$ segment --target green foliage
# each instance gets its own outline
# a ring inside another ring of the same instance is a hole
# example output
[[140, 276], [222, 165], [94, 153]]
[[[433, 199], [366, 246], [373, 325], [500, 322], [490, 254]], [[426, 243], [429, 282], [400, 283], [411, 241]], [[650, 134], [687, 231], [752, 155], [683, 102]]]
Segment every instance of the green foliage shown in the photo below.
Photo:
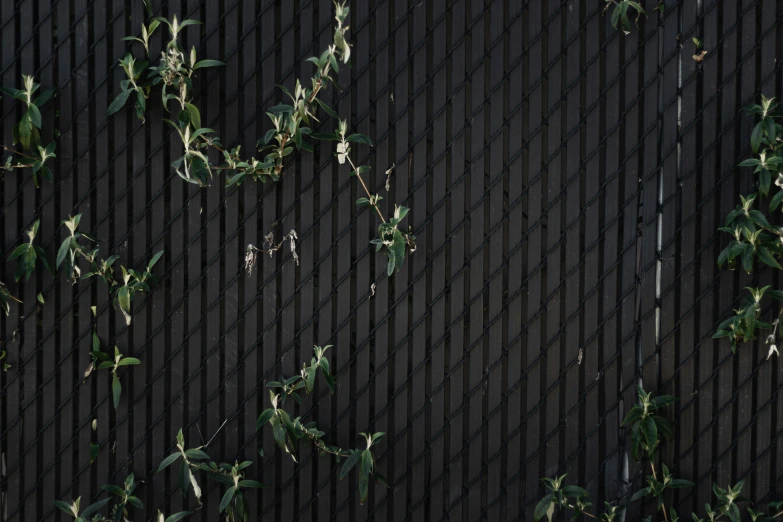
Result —
[[201, 446], [194, 448], [186, 449], [182, 429], [180, 429], [177, 435], [176, 442], [177, 451], [171, 454], [162, 461], [157, 469], [158, 473], [175, 462], [181, 459], [178, 475], [178, 484], [184, 497], [187, 497], [188, 491], [192, 488], [198, 503], [201, 504], [201, 489], [197, 480], [192, 471], [199, 468], [199, 461], [209, 460], [209, 456], [201, 449], [205, 446]]
[[97, 519], [88, 517], [96, 515], [104, 506], [110, 502], [110, 498], [92, 504], [83, 511], [80, 510], [80, 504], [81, 496], [74, 500], [70, 504], [62, 501], [54, 501], [55, 506], [76, 520], [76, 522], [86, 522]]
[[[551, 522], [557, 509], [565, 510], [569, 509], [574, 511], [573, 519], [585, 513], [592, 505], [589, 501], [589, 493], [581, 487], [562, 484], [567, 474], [553, 478], [542, 478], [541, 480], [545, 487], [545, 495], [537, 504], [534, 511], [534, 522], [546, 517]], [[612, 522], [621, 509], [611, 503], [605, 503], [607, 508], [601, 519]]]
[[113, 360], [109, 354], [101, 350], [100, 342], [97, 333], [93, 332], [93, 349], [91, 353], [93, 360], [92, 364], [85, 374], [85, 376], [89, 375], [93, 369], [101, 370], [106, 369], [111, 371], [112, 379], [112, 395], [114, 408], [117, 409], [121, 398], [122, 386], [117, 372], [122, 367], [142, 364], [139, 359], [131, 357], [125, 357], [115, 345]]
[[631, 0], [605, 0], [606, 3], [604, 9], [605, 12], [610, 6], [615, 5], [611, 15], [611, 25], [616, 30], [619, 24], [624, 34], [630, 34], [631, 30], [631, 25], [629, 16], [629, 12], [633, 11], [636, 15], [635, 22], [637, 26], [641, 17], [648, 15], [639, 3]]
[[[361, 433], [367, 444], [365, 450], [344, 450], [338, 447], [326, 444], [323, 440], [324, 432], [320, 430], [314, 422], [302, 423], [300, 416], [293, 418], [286, 410], [282, 409], [287, 397], [292, 397], [297, 403], [301, 402], [300, 393], [303, 389], [308, 396], [314, 389], [315, 376], [318, 372], [324, 377], [331, 392], [335, 393], [336, 383], [331, 373], [329, 362], [324, 353], [332, 346], [328, 345], [324, 347], [314, 346], [314, 355], [309, 365], [304, 363], [299, 375], [268, 383], [270, 400], [272, 407], [263, 411], [257, 420], [257, 431], [269, 424], [272, 428], [274, 438], [278, 446], [296, 462], [300, 440], [309, 440], [321, 455], [332, 454], [339, 463], [341, 458], [347, 458], [341, 472], [341, 479], [359, 462], [361, 463], [358, 469], [360, 500], [363, 504], [367, 497], [370, 477], [386, 485], [385, 478], [376, 471], [374, 465], [374, 457], [369, 448], [382, 437], [384, 433], [367, 434]], [[273, 391], [280, 390], [280, 394]]]
[[10, 291], [4, 283], [0, 282], [0, 307], [8, 316], [10, 312], [10, 301], [12, 300], [21, 303], [21, 301], [12, 295]]
[[[181, 461], [178, 475], [179, 485], [184, 497], [187, 497], [188, 491], [193, 488], [197, 501], [201, 505], [201, 489], [193, 472], [198, 471], [205, 472], [210, 479], [229, 486], [224, 493], [219, 507], [219, 511], [227, 522], [245, 522], [249, 520], [249, 512], [244, 494], [246, 489], [254, 489], [264, 487], [262, 483], [245, 477], [244, 470], [253, 464], [251, 461], [237, 462], [232, 464], [211, 462], [209, 456], [204, 450], [204, 446], [186, 449], [182, 430], [180, 429], [177, 436], [177, 451], [171, 454], [162, 461], [158, 467], [157, 473], [176, 462]], [[180, 519], [170, 517], [172, 522]], [[185, 515], [181, 513], [172, 517]], [[163, 520], [161, 514], [158, 520]], [[167, 518], [164, 522], [170, 522]]]
[[51, 182], [54, 178], [51, 170], [45, 165], [48, 160], [55, 157], [55, 143], [51, 142], [45, 147], [41, 146], [40, 130], [42, 125], [40, 108], [54, 95], [54, 89], [49, 89], [34, 97], [35, 93], [39, 90], [40, 85], [35, 83], [32, 76], [22, 75], [23, 89], [0, 87], [0, 92], [13, 97], [23, 102], [26, 108], [20, 121], [13, 126], [14, 145], [20, 144], [25, 151], [30, 153], [24, 153], [5, 146], [2, 147], [12, 153], [0, 167], [0, 169], [10, 171], [15, 168], [31, 168], [35, 185], [39, 187], [39, 175]]
[[639, 489], [631, 498], [631, 503], [648, 495], [653, 497], [656, 501], [657, 510], [665, 509], [663, 495], [666, 489], [676, 489], [680, 488], [693, 487], [694, 483], [686, 480], [673, 478], [667, 466], [663, 463], [661, 480], [659, 480], [655, 474], [647, 476], [647, 487]]
[[[783, 228], [773, 225], [765, 212], [757, 208], [763, 198], [770, 198], [768, 205], [770, 216], [778, 209], [783, 201], [783, 148], [783, 142], [779, 139], [783, 134], [783, 127], [775, 121], [782, 116], [776, 110], [778, 105], [774, 98], [762, 97], [760, 104], [752, 104], [744, 109], [751, 114], [758, 116], [760, 120], [753, 128], [750, 141], [754, 156], [741, 162], [739, 167], [751, 167], [757, 180], [757, 192], [740, 197], [740, 204], [728, 214], [720, 230], [730, 235], [732, 239], [721, 252], [718, 258], [719, 267], [727, 266], [731, 271], [740, 266], [749, 274], [758, 263], [781, 270], [780, 258], [783, 253]], [[770, 347], [768, 357], [777, 352], [776, 341], [777, 327], [780, 317], [771, 324], [761, 319], [762, 300], [765, 296], [783, 302], [783, 291], [767, 287], [760, 288], [747, 287], [748, 294], [742, 297], [739, 307], [734, 310], [734, 315], [719, 324], [713, 338], [726, 338], [730, 341], [732, 350], [736, 352], [739, 343], [755, 340], [757, 330], [773, 328], [772, 334], [768, 336], [766, 342]]]
[[336, 155], [340, 164], [348, 163], [352, 169], [352, 174], [357, 177], [367, 196], [356, 200], [356, 204], [359, 208], [370, 207], [377, 213], [381, 220], [378, 229], [378, 237], [369, 242], [376, 246], [376, 252], [384, 251], [387, 257], [387, 275], [391, 276], [395, 270], [400, 270], [404, 262], [406, 251], [412, 253], [416, 250], [415, 237], [411, 232], [410, 227], [407, 232], [400, 229], [400, 223], [408, 213], [409, 209], [403, 206], [395, 206], [394, 216], [387, 221], [378, 205], [383, 198], [377, 194], [371, 194], [361, 174], [369, 170], [369, 166], [356, 166], [350, 156], [351, 149], [350, 143], [358, 143], [372, 146], [372, 141], [367, 137], [361, 134], [351, 134], [346, 136], [348, 126], [346, 120], [341, 120], [337, 134], [321, 136], [321, 139], [337, 140], [336, 149]]
[[[349, 9], [344, 3], [335, 3], [335, 29], [332, 43], [319, 56], [308, 59], [317, 69], [308, 83], [296, 78], [293, 92], [282, 85], [278, 85], [287, 100], [269, 108], [267, 114], [273, 126], [257, 142], [258, 151], [264, 157], [244, 159], [240, 156], [241, 147], [225, 150], [215, 130], [202, 126], [201, 113], [194, 103], [194, 73], [199, 69], [225, 65], [217, 60], [198, 60], [195, 47], [187, 53], [178, 40], [183, 28], [201, 23], [194, 20], [155, 18], [148, 26], [143, 24], [140, 36], [128, 36], [124, 40], [141, 43], [150, 59], [149, 37], [162, 23], [168, 27], [170, 38], [161, 54], [158, 65], [150, 67], [146, 78], [142, 74], [149, 61], [137, 61], [129, 52], [120, 62], [126, 76], [121, 85], [121, 91], [108, 110], [109, 115], [114, 114], [132, 98], [139, 118], [143, 120], [147, 99], [152, 88], [160, 87], [162, 104], [169, 111], [169, 102], [177, 102], [177, 117], [163, 120], [175, 130], [183, 146], [183, 154], [172, 162], [172, 167], [183, 180], [203, 187], [209, 183], [216, 171], [226, 171], [226, 186], [239, 185], [249, 179], [262, 182], [279, 180], [287, 157], [298, 151], [313, 151], [312, 139], [337, 140], [337, 158], [341, 164], [350, 159], [350, 142], [373, 146], [370, 138], [361, 134], [346, 135], [347, 125], [342, 120], [339, 134], [313, 133], [310, 125], [318, 120], [319, 109], [333, 118], [338, 118], [337, 112], [317, 96], [330, 83], [335, 84], [340, 65], [349, 63], [351, 47], [346, 38]], [[388, 276], [402, 267], [406, 251], [415, 251], [415, 237], [410, 233], [399, 229], [399, 223], [408, 211], [406, 207], [396, 207], [395, 216], [387, 222], [378, 206], [381, 197], [370, 193], [360, 174], [370, 167], [353, 168], [353, 174], [358, 177], [368, 197], [357, 200], [358, 206], [372, 206], [383, 220], [378, 229], [379, 238], [373, 241], [379, 251], [384, 249], [388, 259]], [[255, 262], [255, 253], [263, 250], [250, 245], [246, 259], [246, 267], [249, 273]], [[224, 160], [222, 164], [214, 165], [209, 161], [209, 148], [218, 151]]]
[[40, 108], [51, 98], [54, 93], [54, 89], [49, 89], [34, 97], [34, 95], [40, 88], [39, 84], [34, 83], [34, 77], [22, 74], [23, 89], [0, 87], [0, 92], [22, 101], [26, 105], [26, 109], [21, 120], [13, 127], [14, 145], [21, 144], [24, 150], [30, 150], [36, 147], [40, 144], [41, 115]]
[[219, 511], [225, 518], [226, 522], [249, 522], [249, 507], [244, 496], [245, 490], [265, 487], [261, 482], [245, 478], [243, 470], [252, 465], [251, 460], [232, 464], [222, 463], [218, 464], [214, 462], [200, 463], [198, 467], [207, 473], [212, 480], [228, 486], [223, 495], [219, 507]]
[[[126, 80], [121, 81], [121, 92], [112, 102], [107, 109], [107, 115], [113, 115], [125, 106], [128, 100], [132, 99], [134, 104], [137, 117], [143, 121], [146, 108], [146, 102], [149, 92], [149, 86], [143, 85], [142, 74], [147, 68], [149, 64], [146, 60], [137, 60], [128, 52], [119, 62], [127, 76]], [[143, 26], [143, 35], [146, 28]]]
[[[679, 522], [679, 515], [674, 508], [667, 510], [663, 498], [666, 490], [694, 487], [693, 483], [687, 480], [674, 478], [666, 465], [661, 464], [661, 475], [657, 474], [653, 463], [662, 435], [668, 438], [672, 435], [672, 426], [665, 418], [663, 423], [657, 414], [660, 409], [673, 403], [677, 399], [669, 396], [654, 396], [638, 387], [639, 404], [633, 406], [622, 423], [631, 427], [632, 449], [632, 456], [638, 461], [645, 456], [649, 461], [652, 475], [647, 476], [647, 486], [640, 489], [631, 496], [630, 503], [651, 495], [655, 500], [657, 510], [662, 512], [664, 522]], [[591, 507], [588, 491], [576, 486], [563, 486], [564, 475], [558, 477], [541, 479], [545, 487], [545, 494], [536, 505], [533, 519], [537, 521], [545, 517], [551, 522], [557, 509], [564, 510], [571, 510], [573, 514], [572, 520], [576, 520], [581, 515], [604, 522], [613, 522], [624, 507], [605, 502], [606, 509], [598, 518], [587, 510]], [[740, 495], [745, 482], [741, 481], [734, 486], [723, 489], [714, 483], [713, 491], [719, 502], [714, 510], [709, 504], [705, 504], [706, 518], [701, 517], [692, 512], [692, 522], [713, 522], [726, 518], [731, 522], [740, 522], [740, 510], [737, 504], [749, 501]], [[783, 511], [771, 516], [747, 507], [752, 522], [769, 522], [783, 516]], [[770, 509], [779, 510], [783, 505], [783, 501], [769, 504]], [[653, 516], [642, 518], [642, 522], [652, 522]]]
[[631, 436], [631, 456], [638, 463], [644, 458], [652, 460], [658, 447], [661, 434], [667, 439], [671, 438], [673, 427], [669, 420], [659, 415], [658, 411], [676, 401], [675, 397], [667, 396], [652, 397], [652, 393], [645, 392], [641, 387], [637, 387], [639, 403], [634, 405], [625, 416], [622, 425], [630, 428]]
[[154, 266], [163, 254], [163, 251], [159, 251], [153, 257], [148, 264], [145, 270], [140, 272], [121, 266], [122, 274], [122, 280], [116, 283], [116, 289], [113, 296], [113, 300], [124, 316], [127, 325], [131, 325], [132, 316], [131, 303], [136, 293], [149, 292], [150, 288], [147, 282], [155, 279], [152, 270]]
[[[62, 222], [71, 234], [61, 243], [56, 260], [56, 269], [64, 264], [68, 279], [75, 283], [82, 277], [86, 279], [95, 277], [107, 285], [115, 307], [119, 309], [125, 318], [127, 326], [131, 324], [132, 316], [132, 308], [131, 303], [135, 294], [151, 290], [148, 283], [155, 280], [152, 269], [162, 256], [163, 250], [156, 253], [143, 271], [139, 271], [120, 266], [122, 276], [119, 280], [114, 277], [114, 264], [119, 258], [113, 255], [106, 259], [99, 259], [99, 249], [88, 250], [86, 246], [98, 243], [97, 239], [77, 230], [81, 219], [81, 213]], [[81, 271], [78, 265], [79, 258], [83, 258], [90, 263], [90, 271], [81, 276]], [[78, 242], [83, 238], [89, 243], [83, 243]]]
[[[78, 522], [118, 522], [129, 520], [129, 509], [144, 509], [143, 502], [134, 494], [138, 484], [133, 473], [129, 473], [122, 486], [104, 485], [100, 488], [111, 496], [110, 497], [90, 505], [81, 512], [80, 507], [80, 497], [70, 503], [59, 501], [54, 502], [55, 506]], [[176, 522], [188, 516], [191, 512], [182, 512], [165, 518], [159, 511], [157, 522]], [[106, 515], [102, 514], [101, 510], [114, 500], [114, 503]]]
[[31, 227], [26, 233], [28, 237], [29, 241], [18, 246], [9, 256], [9, 260], [17, 259], [17, 268], [15, 278], [17, 282], [23, 279], [27, 281], [30, 277], [36, 266], [38, 259], [53, 275], [54, 273], [48, 257], [42, 247], [33, 244], [39, 230], [40, 220], [36, 220]]

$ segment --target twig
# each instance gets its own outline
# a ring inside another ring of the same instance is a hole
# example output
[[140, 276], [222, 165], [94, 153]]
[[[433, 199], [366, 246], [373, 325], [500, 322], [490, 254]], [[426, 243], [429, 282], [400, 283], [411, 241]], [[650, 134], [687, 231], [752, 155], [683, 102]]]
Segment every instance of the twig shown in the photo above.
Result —
[[[665, 504], [662, 500], [661, 505], [663, 511], [665, 522], [669, 522], [668, 516]], [[650, 461], [651, 471], [652, 469], [653, 476], [657, 482], [657, 476], [656, 472], [655, 467], [652, 461]]]
[[372, 195], [368, 189], [360, 173], [351, 160], [350, 156], [346, 155], [348, 161], [360, 182], [366, 193], [373, 207], [376, 211], [383, 222], [386, 223], [386, 219], [384, 217], [382, 213], [377, 205], [372, 203], [373, 199]]

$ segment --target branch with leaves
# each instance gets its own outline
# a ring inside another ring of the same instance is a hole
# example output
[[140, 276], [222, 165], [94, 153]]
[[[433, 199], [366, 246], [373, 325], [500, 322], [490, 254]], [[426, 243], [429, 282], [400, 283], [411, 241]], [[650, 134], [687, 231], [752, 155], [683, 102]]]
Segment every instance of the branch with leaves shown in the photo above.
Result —
[[41, 86], [35, 83], [32, 76], [22, 75], [23, 89], [0, 87], [1, 92], [23, 102], [26, 108], [20, 121], [14, 125], [13, 132], [14, 146], [21, 145], [24, 152], [5, 145], [0, 146], [10, 154], [0, 166], [0, 170], [12, 171], [14, 169], [32, 168], [34, 185], [39, 188], [39, 175], [51, 182], [53, 178], [53, 174], [46, 164], [49, 159], [56, 157], [55, 150], [55, 143], [51, 142], [43, 148], [40, 135], [42, 124], [40, 108], [51, 98], [55, 91], [51, 89], [43, 91], [39, 95], [34, 96]]
[[[90, 505], [82, 511], [80, 507], [81, 496], [72, 502], [54, 501], [55, 506], [78, 522], [116, 522], [127, 521], [129, 516], [129, 508], [143, 509], [145, 504], [134, 494], [139, 483], [135, 478], [133, 473], [129, 473], [122, 486], [108, 485], [101, 486], [102, 490], [113, 496]], [[177, 522], [187, 517], [191, 512], [181, 512], [166, 518], [159, 510], [156, 522]], [[103, 508], [113, 501], [114, 502], [107, 516], [100, 513]]]
[[[753, 168], [757, 191], [746, 196], [740, 196], [741, 203], [728, 214], [720, 230], [733, 238], [718, 256], [718, 267], [727, 266], [731, 271], [740, 266], [749, 274], [760, 263], [781, 271], [780, 257], [783, 253], [783, 228], [772, 224], [765, 213], [758, 209], [762, 200], [768, 198], [769, 217], [783, 208], [783, 128], [776, 120], [783, 116], [777, 109], [778, 105], [774, 98], [762, 97], [760, 105], [753, 104], [745, 108], [748, 113], [758, 116], [760, 120], [753, 128], [750, 139], [754, 157], [742, 161], [738, 166]], [[767, 337], [766, 342], [770, 346], [767, 358], [778, 351], [776, 346], [777, 326], [783, 313], [783, 306], [775, 322], [771, 324], [761, 319], [763, 297], [769, 297], [777, 301], [783, 301], [783, 291], [766, 286], [762, 287], [747, 287], [748, 293], [744, 295], [733, 315], [719, 324], [713, 338], [728, 338], [735, 353], [739, 343], [755, 340], [757, 331], [772, 328], [773, 332]]]
[[110, 354], [102, 350], [100, 340], [96, 332], [94, 330], [92, 339], [91, 364], [85, 372], [85, 378], [89, 376], [93, 370], [101, 370], [105, 369], [110, 370], [112, 377], [112, 395], [114, 408], [117, 409], [120, 401], [122, 390], [122, 386], [119, 378], [118, 371], [121, 367], [142, 364], [138, 358], [131, 357], [127, 357], [120, 353], [119, 348], [115, 346], [113, 359]]
[[[201, 23], [193, 20], [155, 18], [147, 25], [142, 24], [141, 36], [129, 36], [124, 39], [144, 46], [147, 59], [139, 61], [129, 53], [119, 62], [127, 78], [121, 82], [121, 92], [108, 108], [109, 115], [114, 114], [132, 100], [138, 117], [143, 121], [151, 88], [160, 86], [163, 108], [170, 113], [169, 102], [177, 102], [177, 118], [163, 120], [174, 128], [183, 146], [183, 155], [171, 164], [182, 180], [206, 187], [215, 171], [226, 171], [227, 186], [239, 185], [247, 179], [263, 182], [278, 181], [285, 166], [285, 158], [297, 151], [314, 151], [309, 139], [338, 140], [336, 156], [342, 165], [347, 159], [368, 197], [358, 199], [357, 205], [374, 207], [382, 222], [378, 229], [379, 237], [372, 241], [378, 251], [385, 249], [389, 261], [387, 270], [389, 275], [402, 266], [406, 252], [415, 251], [415, 238], [411, 232], [400, 230], [399, 223], [409, 211], [404, 207], [395, 207], [395, 216], [387, 220], [378, 207], [381, 196], [370, 192], [361, 174], [369, 170], [369, 166], [356, 167], [351, 160], [349, 141], [372, 146], [372, 140], [361, 134], [347, 134], [347, 123], [341, 120], [339, 134], [314, 133], [310, 127], [312, 121], [318, 122], [318, 109], [338, 120], [337, 112], [317, 96], [330, 83], [337, 85], [333, 75], [339, 72], [340, 64], [348, 64], [352, 49], [346, 38], [349, 9], [344, 3], [335, 3], [335, 28], [333, 42], [317, 57], [308, 58], [317, 68], [309, 83], [296, 80], [293, 92], [281, 85], [277, 85], [291, 102], [274, 105], [266, 112], [273, 125], [258, 142], [258, 152], [264, 154], [263, 158], [242, 159], [239, 147], [226, 151], [213, 129], [202, 127], [201, 114], [194, 102], [193, 75], [200, 69], [225, 65], [217, 60], [198, 60], [196, 47], [186, 53], [179, 40], [183, 28]], [[151, 54], [149, 38], [161, 24], [167, 25], [170, 37], [157, 66], [149, 67], [149, 75], [143, 76]], [[251, 271], [259, 252], [269, 253], [269, 249], [261, 249], [250, 245], [246, 257], [246, 270]], [[217, 151], [223, 156], [223, 163], [215, 166], [209, 161], [209, 148]]]
[[205, 446], [186, 449], [183, 432], [180, 428], [177, 437], [177, 450], [162, 461], [157, 470], [158, 473], [181, 459], [178, 475], [179, 479], [179, 486], [185, 498], [191, 488], [200, 507], [202, 490], [194, 474], [195, 471], [204, 471], [210, 479], [229, 486], [223, 494], [219, 508], [219, 512], [225, 516], [226, 522], [244, 522], [249, 520], [249, 512], [244, 490], [264, 487], [262, 483], [245, 477], [245, 469], [252, 465], [252, 461], [236, 462], [234, 464], [210, 462], [210, 457], [204, 450]]
[[308, 396], [314, 391], [316, 374], [320, 373], [326, 381], [327, 385], [333, 394], [336, 389], [336, 382], [330, 371], [330, 365], [325, 353], [331, 345], [322, 347], [314, 346], [314, 355], [309, 364], [303, 363], [300, 373], [289, 378], [271, 382], [266, 385], [270, 388], [270, 401], [273, 407], [263, 411], [257, 420], [257, 431], [267, 424], [272, 427], [274, 438], [280, 449], [296, 462], [300, 440], [308, 440], [316, 449], [319, 455], [333, 455], [338, 463], [341, 458], [346, 458], [340, 474], [342, 480], [352, 468], [359, 464], [358, 482], [361, 503], [365, 502], [368, 494], [370, 477], [386, 486], [386, 479], [375, 470], [375, 458], [370, 448], [385, 434], [380, 432], [372, 434], [361, 433], [367, 443], [364, 450], [356, 449], [346, 450], [325, 443], [322, 438], [325, 434], [314, 422], [302, 423], [300, 416], [293, 418], [283, 407], [288, 396], [301, 405], [300, 393], [303, 389]]
[[[659, 474], [654, 464], [662, 436], [668, 440], [673, 435], [673, 425], [669, 420], [660, 415], [660, 410], [674, 403], [676, 399], [670, 396], [653, 396], [638, 386], [639, 402], [630, 409], [622, 424], [630, 429], [631, 445], [631, 457], [638, 462], [648, 460], [652, 474], [647, 477], [647, 485], [632, 495], [630, 503], [652, 495], [656, 504], [656, 511], [661, 513], [665, 522], [679, 522], [679, 517], [675, 508], [667, 509], [664, 499], [665, 491], [695, 486], [691, 481], [674, 478], [666, 465], [662, 464]], [[545, 494], [537, 504], [534, 511], [534, 521], [545, 518], [551, 522], [557, 509], [571, 511], [575, 520], [581, 516], [606, 522], [614, 521], [625, 506], [605, 502], [606, 509], [599, 516], [590, 512], [589, 493], [581, 487], [563, 484], [566, 474], [558, 477], [541, 479], [545, 487]], [[741, 481], [725, 490], [714, 483], [713, 491], [719, 502], [714, 510], [709, 503], [705, 505], [707, 519], [692, 513], [693, 522], [713, 522], [727, 518], [732, 522], [740, 522], [739, 503], [749, 501], [740, 495], [745, 482]], [[747, 507], [752, 522], [773, 521], [783, 516], [783, 511], [771, 516]], [[779, 510], [783, 505], [783, 501], [768, 504], [771, 509]], [[653, 516], [647, 516], [641, 521], [652, 522]]]
[[[154, 280], [152, 269], [162, 256], [164, 251], [160, 251], [153, 256], [144, 271], [138, 271], [120, 266], [122, 277], [119, 281], [115, 278], [113, 265], [120, 258], [114, 254], [105, 260], [98, 257], [99, 249], [88, 250], [87, 246], [98, 242], [98, 239], [77, 230], [81, 219], [81, 213], [62, 222], [71, 234], [61, 243], [56, 260], [56, 266], [58, 270], [64, 262], [68, 279], [75, 283], [81, 278], [88, 279], [94, 276], [107, 285], [114, 304], [121, 312], [125, 318], [127, 326], [131, 324], [132, 316], [132, 309], [131, 302], [136, 293], [150, 292], [148, 281]], [[82, 275], [78, 263], [79, 258], [83, 258], [90, 263], [90, 271]], [[83, 238], [90, 242], [86, 244], [78, 242]]]
[[647, 17], [647, 13], [638, 2], [630, 0], [605, 0], [605, 6], [603, 11], [606, 12], [610, 7], [614, 5], [611, 16], [611, 23], [613, 28], [617, 30], [618, 24], [626, 36], [631, 33], [631, 24], [629, 14], [632, 11], [636, 13], [634, 22], [637, 27], [642, 16]]
[[400, 229], [400, 223], [410, 210], [403, 206], [395, 206], [394, 216], [387, 220], [378, 204], [384, 198], [376, 193], [371, 193], [361, 174], [370, 170], [370, 166], [364, 165], [356, 166], [351, 158], [351, 143], [357, 143], [372, 146], [372, 142], [367, 136], [355, 133], [348, 134], [348, 126], [346, 120], [340, 120], [337, 134], [313, 134], [320, 140], [336, 141], [336, 154], [339, 164], [349, 163], [352, 171], [351, 175], [357, 177], [366, 195], [357, 199], [356, 204], [359, 208], [371, 207], [379, 217], [381, 221], [378, 227], [378, 237], [369, 242], [376, 246], [376, 252], [383, 250], [388, 259], [387, 268], [387, 273], [390, 277], [395, 271], [401, 269], [405, 258], [406, 252], [413, 253], [416, 249], [415, 237], [409, 227], [407, 231]]
[[[60, 246], [53, 266], [44, 249], [34, 244], [39, 230], [40, 220], [36, 220], [26, 233], [28, 240], [14, 249], [8, 260], [17, 260], [16, 281], [28, 280], [34, 271], [39, 260], [54, 277], [56, 270], [63, 266], [69, 280], [74, 284], [81, 278], [86, 279], [96, 277], [107, 285], [114, 304], [124, 315], [127, 325], [131, 324], [132, 314], [131, 302], [135, 294], [150, 291], [149, 282], [154, 280], [152, 269], [162, 256], [163, 250], [156, 253], [142, 272], [121, 266], [122, 279], [115, 279], [113, 264], [120, 258], [114, 254], [105, 260], [98, 257], [99, 250], [91, 247], [100, 240], [78, 230], [81, 213], [62, 221], [69, 233]], [[0, 283], [0, 306], [9, 314], [9, 299], [21, 302], [10, 294], [4, 284]], [[90, 262], [90, 271], [83, 275], [78, 262], [82, 258]], [[43, 302], [40, 294], [38, 299]]]

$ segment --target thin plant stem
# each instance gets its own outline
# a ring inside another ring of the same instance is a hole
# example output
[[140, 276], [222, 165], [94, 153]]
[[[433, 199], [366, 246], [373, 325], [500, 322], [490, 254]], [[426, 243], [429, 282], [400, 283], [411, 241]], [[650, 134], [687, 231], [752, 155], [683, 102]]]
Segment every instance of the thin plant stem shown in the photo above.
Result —
[[[372, 196], [358, 170], [355, 166], [350, 157], [346, 155], [348, 161], [360, 182], [366, 193], [369, 199], [372, 201]], [[376, 211], [383, 222], [386, 223], [386, 220], [377, 205], [373, 204], [372, 206]]]
[[[662, 502], [661, 505], [664, 516], [665, 522], [669, 522], [668, 516], [665, 504], [666, 503]], [[650, 461], [650, 464], [653, 475], [653, 476], [657, 481], [657, 476], [656, 472], [655, 467], [652, 461]]]

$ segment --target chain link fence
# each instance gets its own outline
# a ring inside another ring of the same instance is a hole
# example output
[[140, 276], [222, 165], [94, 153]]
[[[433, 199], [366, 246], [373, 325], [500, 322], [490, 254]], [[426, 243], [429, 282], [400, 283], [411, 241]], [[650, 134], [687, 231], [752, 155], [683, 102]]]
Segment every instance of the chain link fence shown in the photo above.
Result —
[[[65, 236], [60, 221], [81, 212], [81, 229], [100, 237], [102, 254], [117, 253], [125, 266], [143, 266], [155, 251], [165, 249], [152, 293], [134, 301], [134, 322], [128, 327], [102, 286], [86, 281], [73, 284], [39, 269], [27, 283], [13, 284], [14, 262], [2, 262], [2, 278], [22, 301], [0, 325], [9, 370], [0, 374], [0, 521], [64, 520], [53, 499], [98, 499], [100, 485], [121, 483], [130, 471], [145, 482], [137, 490], [146, 507], [133, 520], [197, 507], [178, 492], [175, 471], [154, 472], [182, 427], [190, 447], [206, 443], [213, 459], [255, 461], [249, 473], [267, 486], [251, 497], [251, 517], [261, 520], [531, 520], [541, 477], [568, 473], [567, 482], [587, 487], [595, 503], [627, 496], [643, 483], [643, 469], [628, 461], [621, 417], [636, 397], [635, 384], [680, 398], [672, 410], [676, 435], [661, 451], [675, 473], [698, 484], [680, 493], [674, 503], [682, 517], [710, 501], [711, 484], [747, 479], [747, 496], [762, 502], [779, 497], [783, 454], [777, 446], [783, 427], [779, 362], [758, 345], [744, 345], [737, 355], [710, 337], [746, 285], [781, 283], [772, 271], [749, 276], [718, 270], [716, 260], [724, 240], [715, 230], [753, 182], [734, 167], [747, 152], [753, 120], [739, 109], [761, 95], [780, 95], [783, 3], [771, 0], [707, 0], [644, 2], [648, 15], [627, 37], [613, 29], [600, 0], [364, 0], [351, 2], [352, 67], [339, 70], [341, 88], [323, 95], [356, 130], [373, 138], [375, 147], [356, 149], [372, 167], [368, 184], [384, 196], [383, 211], [405, 203], [418, 248], [395, 277], [386, 278], [386, 261], [369, 247], [378, 223], [370, 211], [356, 209], [357, 185], [324, 145], [295, 158], [278, 183], [226, 187], [219, 176], [205, 190], [182, 182], [169, 165], [181, 152], [154, 96], [144, 124], [127, 109], [108, 119], [105, 112], [125, 75], [116, 65], [147, 15], [142, 0], [0, 0], [0, 76], [3, 86], [18, 87], [24, 72], [58, 93], [43, 111], [43, 129], [58, 129], [54, 181], [35, 189], [29, 171], [7, 173], [0, 184], [3, 260], [23, 241], [23, 231], [40, 218], [40, 243], [51, 255]], [[204, 25], [185, 33], [184, 44], [227, 66], [200, 73], [196, 83], [206, 127], [217, 129], [225, 144], [251, 150], [266, 127], [265, 110], [282, 99], [276, 83], [289, 86], [313, 73], [307, 59], [332, 42], [332, 0], [153, 0], [155, 15], [200, 19]], [[276, 449], [271, 430], [256, 431], [256, 418], [268, 405], [265, 382], [296, 373], [316, 345], [329, 345], [338, 391], [331, 396], [324, 382], [297, 409], [304, 419], [317, 421], [327, 440], [342, 447], [361, 447], [358, 431], [386, 431], [375, 455], [390, 487], [372, 486], [367, 504], [359, 505], [355, 475], [338, 480], [338, 464], [303, 447], [296, 464]], [[84, 379], [94, 330], [103, 342], [143, 361], [123, 374], [123, 398], [115, 412], [110, 400], [110, 378], [98, 373]], [[281, 237], [293, 228], [300, 234], [298, 266], [287, 249], [261, 259], [251, 276], [242, 269], [246, 244], [260, 244], [270, 231]], [[217, 521], [221, 489], [205, 481], [204, 506], [188, 520]], [[2, 143], [10, 145], [20, 106], [7, 96], [2, 99]], [[653, 507], [634, 504], [625, 519], [635, 520]], [[695, 35], [708, 53], [696, 61]], [[150, 45], [161, 50], [164, 36], [159, 29]], [[91, 443], [100, 449], [91, 465]]]

